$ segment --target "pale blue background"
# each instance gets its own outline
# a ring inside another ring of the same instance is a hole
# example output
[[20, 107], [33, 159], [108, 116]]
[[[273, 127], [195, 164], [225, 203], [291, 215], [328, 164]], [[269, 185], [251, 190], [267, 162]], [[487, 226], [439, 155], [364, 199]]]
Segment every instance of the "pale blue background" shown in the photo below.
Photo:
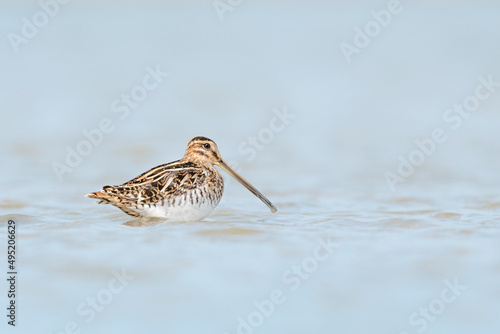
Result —
[[[500, 79], [499, 4], [494, 1], [401, 1], [402, 11], [348, 64], [338, 45], [353, 42], [355, 30], [373, 19], [370, 12], [388, 8], [385, 1], [243, 1], [221, 21], [211, 1], [72, 1], [60, 7], [58, 14], [15, 54], [7, 35], [21, 31], [23, 17], [32, 17], [40, 8], [37, 1], [3, 1], [0, 6], [0, 65], [1, 137], [0, 212], [3, 222], [13, 217], [20, 225], [20, 308], [18, 333], [57, 333], [70, 321], [83, 322], [74, 311], [79, 303], [106, 286], [113, 269], [126, 268], [138, 278], [82, 332], [235, 333], [237, 317], [251, 313], [253, 301], [265, 298], [274, 288], [286, 289], [279, 280], [283, 272], [313, 253], [318, 238], [332, 235], [342, 244], [336, 257], [328, 262], [261, 327], [254, 333], [417, 333], [408, 323], [408, 316], [440, 295], [444, 280], [458, 277], [469, 289], [433, 323], [425, 333], [499, 333], [499, 233], [500, 89], [455, 130], [441, 119], [446, 110], [475, 92], [479, 76]], [[234, 182], [230, 182], [218, 210], [208, 222], [191, 225], [160, 225], [140, 230], [121, 225], [129, 219], [113, 208], [97, 206], [82, 196], [107, 183], [122, 183], [153, 166], [181, 158], [188, 140], [200, 134], [215, 139], [225, 160], [239, 163], [242, 174], [279, 206], [278, 214], [271, 216], [265, 206]], [[437, 127], [445, 129], [448, 139], [393, 193], [387, 185], [383, 173], [397, 170], [399, 154], [406, 157], [416, 148], [414, 140], [426, 138]], [[112, 119], [116, 128], [60, 183], [52, 169], [53, 161], [64, 162], [67, 146], [74, 147], [104, 118]], [[158, 66], [170, 75], [123, 121], [111, 109], [112, 102], [142, 82], [148, 67]], [[249, 162], [238, 147], [270, 125], [275, 110], [285, 108], [296, 117]]]

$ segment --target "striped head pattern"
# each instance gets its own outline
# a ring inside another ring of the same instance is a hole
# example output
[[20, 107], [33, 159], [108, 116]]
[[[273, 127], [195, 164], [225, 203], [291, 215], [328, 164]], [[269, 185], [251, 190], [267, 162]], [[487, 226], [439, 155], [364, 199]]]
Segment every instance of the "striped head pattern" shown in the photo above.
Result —
[[208, 138], [199, 136], [190, 140], [187, 147], [183, 160], [187, 160], [200, 163], [207, 163], [213, 165], [219, 165], [222, 159], [217, 146], [215, 142]]

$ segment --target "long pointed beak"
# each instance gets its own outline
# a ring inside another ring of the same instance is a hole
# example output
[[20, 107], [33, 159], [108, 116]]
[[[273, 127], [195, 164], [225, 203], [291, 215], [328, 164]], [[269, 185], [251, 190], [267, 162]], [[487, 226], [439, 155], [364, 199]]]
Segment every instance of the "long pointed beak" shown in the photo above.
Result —
[[275, 206], [261, 193], [247, 181], [227, 164], [226, 163], [225, 161], [221, 159], [221, 160], [217, 165], [244, 186], [257, 197], [262, 201], [270, 208], [271, 212], [275, 213], [277, 210]]

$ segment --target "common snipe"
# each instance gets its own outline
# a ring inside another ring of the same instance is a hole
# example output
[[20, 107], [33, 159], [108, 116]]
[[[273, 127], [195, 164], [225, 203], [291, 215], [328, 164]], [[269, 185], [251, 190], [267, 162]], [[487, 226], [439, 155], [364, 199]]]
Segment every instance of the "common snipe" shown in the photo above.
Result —
[[214, 141], [204, 137], [195, 137], [188, 144], [184, 157], [180, 160], [158, 166], [153, 168], [131, 180], [121, 185], [113, 186], [107, 185], [103, 187], [101, 191], [87, 194], [87, 197], [98, 199], [100, 204], [112, 204], [131, 216], [160, 217], [177, 220], [190, 221], [202, 220], [211, 214], [220, 201], [223, 193], [224, 185], [223, 179], [214, 165], [218, 166], [238, 181], [266, 204], [273, 213], [277, 211], [276, 207], [262, 194], [228, 165], [222, 158]]

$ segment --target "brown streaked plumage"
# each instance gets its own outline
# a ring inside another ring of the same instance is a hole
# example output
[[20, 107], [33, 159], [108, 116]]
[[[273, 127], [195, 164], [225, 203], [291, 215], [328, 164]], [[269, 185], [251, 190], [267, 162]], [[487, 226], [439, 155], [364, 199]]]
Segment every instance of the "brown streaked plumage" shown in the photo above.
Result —
[[87, 194], [87, 197], [98, 199], [100, 204], [112, 204], [131, 216], [161, 217], [179, 220], [193, 221], [205, 219], [219, 203], [223, 193], [224, 183], [220, 174], [214, 166], [219, 166], [243, 185], [266, 204], [272, 212], [276, 212], [275, 206], [264, 196], [228, 165], [221, 157], [215, 142], [205, 137], [195, 137], [188, 144], [184, 157], [180, 160], [155, 167], [131, 180], [121, 185], [113, 186], [105, 185], [101, 191]]

